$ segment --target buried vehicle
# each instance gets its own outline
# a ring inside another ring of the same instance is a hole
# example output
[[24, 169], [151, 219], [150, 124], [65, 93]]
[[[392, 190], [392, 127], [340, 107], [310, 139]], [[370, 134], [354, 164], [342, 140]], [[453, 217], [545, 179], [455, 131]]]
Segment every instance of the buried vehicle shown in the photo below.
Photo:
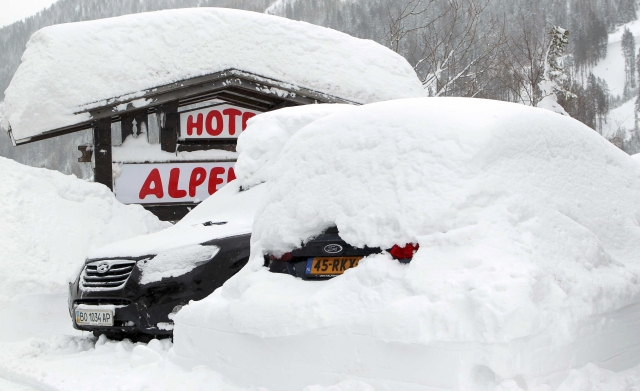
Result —
[[[364, 257], [383, 252], [379, 247], [366, 247], [360, 248], [352, 246], [341, 238], [337, 227], [330, 227], [316, 237], [308, 241], [301, 247], [278, 256], [268, 254], [269, 271], [276, 273], [287, 274], [307, 280], [318, 280], [330, 278], [343, 274], [346, 270], [356, 267]], [[402, 246], [396, 245], [387, 250], [390, 255], [401, 263], [409, 263], [420, 246], [414, 243], [408, 243]]]
[[75, 328], [117, 339], [125, 337], [145, 338], [171, 336], [173, 328], [172, 316], [191, 300], [199, 300], [207, 296], [243, 267], [248, 259], [251, 227], [256, 207], [263, 193], [264, 185], [258, 185], [243, 191], [239, 189], [238, 183], [234, 181], [207, 199], [174, 226], [159, 232], [115, 243], [94, 251], [85, 262], [74, 282], [70, 283], [69, 310]]
[[[640, 365], [640, 223], [640, 167], [630, 157], [579, 121], [539, 108], [482, 99], [448, 98], [421, 98], [374, 103], [322, 118], [304, 127], [289, 139], [272, 167], [272, 172], [252, 229], [250, 260], [246, 266], [214, 293], [183, 308], [175, 317], [173, 359], [190, 366], [207, 365], [242, 386], [294, 391], [313, 383], [325, 387], [352, 378], [378, 389], [405, 390], [557, 390], [573, 371], [594, 365], [598, 370], [620, 372]], [[411, 262], [398, 262], [390, 250], [396, 245], [412, 255]], [[271, 269], [264, 268], [264, 255], [273, 255]]]
[[239, 156], [236, 166], [239, 179], [231, 182], [201, 203], [174, 226], [162, 231], [118, 242], [93, 251], [70, 286], [68, 306], [75, 328], [115, 338], [128, 337], [171, 336], [173, 328], [173, 316], [188, 302], [206, 297], [242, 268], [249, 258], [251, 230], [256, 211], [264, 194], [267, 179], [273, 162], [288, 139], [305, 125], [333, 113], [351, 110], [354, 106], [339, 104], [317, 104], [282, 109], [262, 114], [251, 119], [249, 125], [238, 141]]

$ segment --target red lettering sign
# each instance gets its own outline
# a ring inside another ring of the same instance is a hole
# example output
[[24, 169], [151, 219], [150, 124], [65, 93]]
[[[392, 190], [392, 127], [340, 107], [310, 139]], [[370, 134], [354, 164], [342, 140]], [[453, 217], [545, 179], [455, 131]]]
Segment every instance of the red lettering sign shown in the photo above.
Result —
[[212, 138], [231, 139], [238, 137], [241, 132], [245, 130], [249, 119], [260, 113], [257, 111], [227, 104], [220, 104], [215, 106], [182, 113], [180, 115], [180, 139]]
[[223, 184], [224, 180], [218, 176], [224, 174], [225, 170], [224, 168], [220, 167], [215, 167], [211, 169], [209, 177], [208, 191], [210, 195], [214, 194], [216, 192], [218, 184]]
[[157, 163], [121, 164], [121, 174], [115, 179], [114, 189], [117, 199], [124, 203], [160, 203], [183, 202], [198, 202], [202, 201], [236, 178], [234, 167], [235, 162], [180, 162], [178, 163]]
[[170, 176], [169, 180], [168, 193], [170, 197], [178, 199], [183, 198], [187, 195], [187, 192], [178, 188], [179, 184], [180, 174], [180, 168], [174, 168], [170, 170]]
[[[196, 188], [204, 182], [206, 178], [207, 174], [205, 169], [201, 167], [197, 167], [193, 169], [190, 177], [189, 186], [189, 197], [196, 197]], [[229, 169], [232, 170], [232, 168]]]
[[198, 136], [202, 135], [202, 128], [203, 116], [200, 112], [200, 114], [197, 114], [197, 119], [194, 123], [193, 119], [193, 115], [189, 115], [187, 121], [187, 134], [192, 136], [194, 128], [196, 129], [196, 133]]
[[158, 169], [153, 169], [149, 174], [142, 186], [139, 193], [139, 199], [143, 200], [149, 195], [153, 195], [157, 198], [163, 198], [164, 195], [161, 176]]
[[[224, 128], [224, 123], [223, 118], [221, 114], [218, 110], [212, 110], [207, 114], [206, 121], [206, 130], [208, 134], [214, 137], [219, 136], [222, 132]], [[215, 118], [216, 127], [213, 127], [212, 123]]]

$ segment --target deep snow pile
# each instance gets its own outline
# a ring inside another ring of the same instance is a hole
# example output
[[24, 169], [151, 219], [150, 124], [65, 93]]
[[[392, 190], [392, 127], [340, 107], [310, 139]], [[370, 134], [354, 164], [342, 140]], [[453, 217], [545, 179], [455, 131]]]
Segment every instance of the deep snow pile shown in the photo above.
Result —
[[[204, 366], [186, 370], [172, 362], [171, 344], [169, 340], [153, 340], [148, 344], [112, 341], [101, 338], [97, 340], [65, 336], [57, 336], [46, 339], [25, 341], [17, 344], [0, 345], [0, 390], [5, 391], [39, 390], [80, 391], [144, 390], [165, 391], [268, 391], [263, 388], [237, 386], [222, 374], [215, 372]], [[572, 370], [557, 391], [635, 391], [640, 383], [640, 366], [620, 373], [614, 373], [591, 364], [580, 369]], [[355, 379], [339, 381], [329, 386], [312, 385], [299, 388], [295, 391], [364, 391], [385, 390]], [[495, 388], [487, 387], [488, 382], [478, 384], [472, 391], [522, 391], [515, 380], [507, 380]], [[549, 391], [549, 387], [529, 387], [526, 391]], [[411, 390], [411, 384], [391, 390]], [[269, 391], [281, 391], [272, 387]]]
[[244, 189], [266, 181], [277, 158], [287, 141], [299, 130], [315, 120], [334, 113], [352, 110], [355, 106], [343, 104], [316, 104], [286, 108], [261, 114], [250, 119], [247, 127], [238, 140], [237, 150], [240, 154], [235, 167], [236, 176]]
[[182, 80], [232, 69], [248, 72], [284, 83], [283, 88], [295, 89], [301, 87], [360, 103], [424, 95], [420, 81], [408, 62], [395, 52], [370, 40], [362, 40], [334, 30], [284, 18], [245, 11], [216, 8], [196, 8], [143, 13], [92, 21], [57, 25], [44, 28], [32, 35], [19, 67], [5, 93], [5, 121], [9, 121], [15, 139], [23, 139], [51, 129], [78, 123], [89, 119], [89, 114], [74, 114], [116, 98], [138, 98], [134, 105], [141, 107], [151, 103], [138, 92]]
[[[293, 383], [321, 379], [325, 382], [354, 374], [386, 384], [462, 388], [487, 377], [489, 386], [510, 382], [525, 390], [521, 383], [559, 385], [561, 377], [591, 361], [618, 371], [638, 364], [640, 297], [640, 165], [580, 122], [544, 110], [508, 103], [464, 98], [424, 98], [371, 104], [321, 118], [300, 130], [286, 144], [267, 181], [267, 193], [253, 227], [251, 260], [247, 267], [208, 298], [185, 307], [176, 317], [175, 344], [176, 355], [194, 364], [205, 362], [239, 380], [246, 372], [255, 384], [294, 389]], [[336, 223], [344, 240], [352, 244], [386, 247], [417, 241], [421, 247], [410, 264], [402, 265], [385, 254], [371, 256], [341, 276], [319, 284], [268, 272], [263, 267], [263, 252], [282, 253], [291, 249]], [[288, 386], [278, 380], [286, 375]]]
[[0, 157], [0, 270], [0, 296], [6, 298], [14, 295], [65, 292], [67, 283], [79, 269], [90, 250], [115, 241], [159, 230], [169, 225], [137, 205], [124, 205], [119, 203], [109, 189], [102, 185], [88, 182], [50, 170], [25, 166], [11, 160]]

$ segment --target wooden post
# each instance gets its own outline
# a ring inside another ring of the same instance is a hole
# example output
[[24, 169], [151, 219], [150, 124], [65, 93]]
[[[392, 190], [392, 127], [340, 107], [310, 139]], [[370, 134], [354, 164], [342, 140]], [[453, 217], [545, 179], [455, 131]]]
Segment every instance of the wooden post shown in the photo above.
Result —
[[134, 135], [134, 131], [133, 124], [135, 120], [137, 128], [136, 136], [140, 134], [141, 124], [144, 123], [146, 127], [148, 133], [148, 120], [147, 109], [137, 111], [124, 114], [121, 117], [121, 136], [122, 142], [130, 135]]
[[157, 109], [158, 122], [160, 130], [160, 138], [161, 150], [168, 152], [175, 153], [177, 148], [177, 142], [179, 126], [178, 101], [173, 101], [160, 105]]
[[96, 120], [92, 123], [94, 144], [95, 165], [94, 170], [94, 182], [101, 183], [113, 190], [112, 159], [111, 130], [111, 122], [110, 118]]

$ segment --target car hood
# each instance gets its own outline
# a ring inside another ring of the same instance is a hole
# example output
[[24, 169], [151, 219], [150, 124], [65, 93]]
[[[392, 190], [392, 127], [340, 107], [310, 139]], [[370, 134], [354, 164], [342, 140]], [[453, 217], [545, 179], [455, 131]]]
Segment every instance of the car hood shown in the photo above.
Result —
[[157, 254], [164, 251], [202, 243], [215, 239], [251, 233], [253, 221], [258, 207], [263, 197], [265, 185], [259, 184], [247, 190], [240, 190], [238, 181], [232, 181], [222, 189], [204, 201], [174, 226], [161, 231], [124, 240], [91, 251], [87, 257], [91, 260], [109, 258], [132, 257], [138, 257]]
[[132, 257], [139, 257], [147, 255], [154, 255], [169, 250], [192, 245], [200, 244], [215, 239], [251, 233], [251, 223], [243, 222], [229, 222], [223, 225], [217, 225], [205, 226], [201, 224], [190, 226], [174, 226], [158, 232], [125, 240], [111, 244], [90, 252], [88, 258], [90, 260], [109, 258]]

